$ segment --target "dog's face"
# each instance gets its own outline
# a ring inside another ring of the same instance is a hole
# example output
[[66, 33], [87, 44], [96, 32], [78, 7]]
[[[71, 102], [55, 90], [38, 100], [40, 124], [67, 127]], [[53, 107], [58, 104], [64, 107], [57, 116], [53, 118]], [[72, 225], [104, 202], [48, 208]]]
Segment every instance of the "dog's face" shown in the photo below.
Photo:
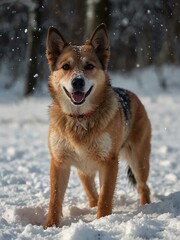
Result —
[[90, 39], [84, 45], [80, 46], [73, 46], [67, 43], [62, 36], [56, 29], [51, 27], [48, 33], [46, 49], [46, 54], [51, 72], [51, 75], [49, 83], [49, 87], [51, 94], [55, 99], [61, 103], [63, 110], [67, 113], [72, 112], [72, 109], [76, 111], [80, 109], [85, 112], [91, 110], [93, 104], [97, 103], [100, 96], [100, 94], [103, 90], [107, 82], [107, 77], [106, 73], [109, 56], [110, 52], [109, 47], [109, 42], [107, 33], [105, 25], [101, 24], [95, 31]]

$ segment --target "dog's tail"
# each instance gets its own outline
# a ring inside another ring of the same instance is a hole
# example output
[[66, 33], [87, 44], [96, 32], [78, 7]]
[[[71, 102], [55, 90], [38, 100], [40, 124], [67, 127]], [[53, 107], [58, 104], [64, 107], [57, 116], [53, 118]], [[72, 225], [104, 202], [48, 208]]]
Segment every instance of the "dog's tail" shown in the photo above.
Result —
[[136, 181], [135, 177], [130, 167], [128, 165], [127, 172], [127, 176], [130, 184], [134, 187], [135, 187], [137, 182]]

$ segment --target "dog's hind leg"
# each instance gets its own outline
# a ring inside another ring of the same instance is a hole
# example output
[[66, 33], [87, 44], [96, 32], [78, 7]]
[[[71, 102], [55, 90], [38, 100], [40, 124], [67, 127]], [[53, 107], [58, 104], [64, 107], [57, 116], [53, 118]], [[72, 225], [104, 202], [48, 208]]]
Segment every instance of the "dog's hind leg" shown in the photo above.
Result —
[[129, 179], [132, 183], [133, 184], [137, 184], [137, 189], [140, 196], [140, 204], [142, 205], [150, 203], [150, 191], [148, 186], [146, 182], [147, 182], [148, 177], [149, 173], [149, 163], [150, 147], [150, 143], [146, 142], [146, 143], [142, 145], [136, 144], [138, 145], [128, 144], [125, 148], [125, 156], [128, 162], [129, 167], [128, 171], [128, 175]]
[[86, 175], [82, 172], [79, 170], [78, 169], [78, 174], [83, 185], [85, 191], [89, 200], [89, 205], [90, 207], [94, 207], [97, 206], [98, 199], [98, 195], [95, 184], [95, 180], [94, 182], [95, 175], [91, 175], [91, 176]]

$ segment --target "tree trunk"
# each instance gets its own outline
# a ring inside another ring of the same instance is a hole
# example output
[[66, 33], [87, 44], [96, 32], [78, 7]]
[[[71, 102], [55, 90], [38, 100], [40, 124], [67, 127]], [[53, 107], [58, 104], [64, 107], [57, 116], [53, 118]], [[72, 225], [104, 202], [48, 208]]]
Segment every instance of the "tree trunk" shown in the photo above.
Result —
[[100, 23], [105, 23], [108, 29], [109, 25], [109, 19], [111, 8], [111, 4], [109, 0], [87, 0], [86, 20], [85, 41], [89, 36]]
[[151, 44], [153, 39], [152, 38], [152, 30], [150, 25], [149, 24], [145, 24], [143, 30], [143, 32], [137, 42], [137, 63], [141, 66], [139, 67], [144, 67], [150, 65], [152, 62], [152, 48]]
[[49, 1], [50, 15], [54, 26], [58, 28], [59, 30], [63, 35], [63, 37], [69, 42], [70, 40], [72, 44], [83, 44], [84, 31], [86, 23], [86, 1], [82, 0], [67, 1], [61, 0], [51, 0], [53, 1]]
[[43, 2], [43, 0], [33, 0], [34, 4], [34, 8], [30, 9], [29, 10], [29, 18], [28, 37], [28, 45], [29, 47], [27, 57], [28, 62], [28, 66], [26, 82], [24, 96], [27, 96], [32, 95], [37, 85], [38, 78], [40, 69], [39, 70], [38, 63], [38, 54], [40, 49], [41, 37], [41, 29], [40, 31], [41, 26], [41, 22], [42, 16], [41, 9]]

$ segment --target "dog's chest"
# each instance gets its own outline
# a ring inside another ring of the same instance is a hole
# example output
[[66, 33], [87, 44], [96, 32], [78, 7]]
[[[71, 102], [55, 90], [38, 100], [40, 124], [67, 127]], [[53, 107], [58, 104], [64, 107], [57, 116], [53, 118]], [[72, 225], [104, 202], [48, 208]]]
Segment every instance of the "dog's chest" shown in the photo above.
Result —
[[84, 172], [91, 172], [96, 171], [100, 162], [105, 161], [106, 161], [112, 148], [112, 141], [110, 135], [107, 133], [102, 134], [101, 136], [97, 138], [93, 141], [84, 143], [83, 139], [81, 140], [83, 141], [78, 144], [74, 144], [73, 141], [66, 139], [62, 138], [62, 137], [55, 133], [54, 133], [50, 135], [50, 145], [51, 151], [57, 161], [64, 161], [70, 165], [73, 165]]
[[97, 160], [106, 160], [112, 147], [112, 141], [110, 135], [107, 133], [105, 133], [100, 136], [101, 137], [96, 138], [92, 141], [85, 144], [83, 142], [83, 138], [82, 140], [82, 144], [77, 145], [75, 151], [76, 153], [79, 158], [85, 158], [83, 157], [90, 158], [88, 157], [95, 159], [93, 158], [97, 158]]

